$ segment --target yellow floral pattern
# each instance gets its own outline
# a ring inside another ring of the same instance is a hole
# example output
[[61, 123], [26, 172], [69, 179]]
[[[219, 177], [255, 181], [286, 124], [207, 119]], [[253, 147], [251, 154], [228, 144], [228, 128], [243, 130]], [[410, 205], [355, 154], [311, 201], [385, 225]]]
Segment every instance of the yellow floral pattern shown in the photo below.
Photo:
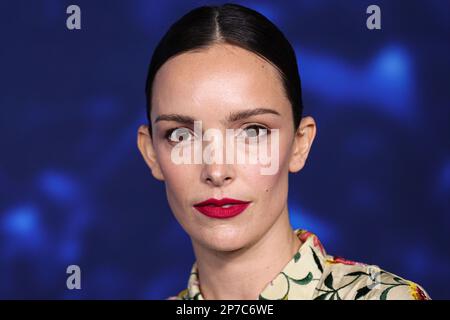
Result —
[[[429, 300], [429, 296], [422, 287], [415, 283], [404, 279], [381, 269], [377, 266], [351, 261], [338, 256], [327, 255], [323, 246], [316, 235], [303, 229], [296, 229], [295, 233], [303, 243], [293, 257], [284, 268], [264, 289], [259, 296], [259, 300], [349, 300], [358, 299], [371, 300], [375, 299], [384, 300]], [[192, 267], [188, 282], [188, 286], [176, 296], [171, 297], [167, 299], [188, 300], [204, 300], [200, 288], [200, 282], [197, 266], [195, 262]]]

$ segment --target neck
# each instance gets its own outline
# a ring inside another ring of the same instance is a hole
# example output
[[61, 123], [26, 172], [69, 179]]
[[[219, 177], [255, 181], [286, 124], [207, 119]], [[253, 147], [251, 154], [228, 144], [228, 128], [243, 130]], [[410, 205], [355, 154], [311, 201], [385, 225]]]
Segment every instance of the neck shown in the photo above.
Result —
[[193, 248], [195, 253], [201, 287], [202, 296], [208, 300], [257, 300], [260, 294], [264, 289], [283, 269], [286, 264], [290, 261], [301, 246], [301, 242], [295, 234], [290, 224], [287, 207], [285, 206], [282, 213], [274, 224], [258, 241], [250, 246], [230, 252], [219, 252], [205, 247], [193, 241]]

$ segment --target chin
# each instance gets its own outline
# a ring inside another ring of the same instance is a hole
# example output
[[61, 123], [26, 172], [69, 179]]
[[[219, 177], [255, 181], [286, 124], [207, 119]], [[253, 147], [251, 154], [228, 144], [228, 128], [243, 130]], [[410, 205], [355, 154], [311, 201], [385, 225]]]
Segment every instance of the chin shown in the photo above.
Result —
[[247, 246], [250, 241], [249, 232], [235, 226], [217, 226], [210, 229], [206, 230], [199, 236], [201, 240], [200, 241], [203, 245], [213, 250], [222, 251], [226, 252], [229, 251], [235, 251]]

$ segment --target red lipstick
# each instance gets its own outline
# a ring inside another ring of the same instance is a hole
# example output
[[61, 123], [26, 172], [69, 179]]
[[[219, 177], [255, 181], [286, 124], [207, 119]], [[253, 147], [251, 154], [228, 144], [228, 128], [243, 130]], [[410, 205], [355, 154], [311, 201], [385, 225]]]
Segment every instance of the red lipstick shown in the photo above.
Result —
[[251, 201], [243, 201], [230, 198], [225, 198], [218, 200], [219, 199], [210, 198], [205, 201], [195, 204], [194, 203], [194, 208], [203, 214], [209, 217], [222, 219], [226, 218], [230, 218], [235, 216], [243, 212], [249, 205]]

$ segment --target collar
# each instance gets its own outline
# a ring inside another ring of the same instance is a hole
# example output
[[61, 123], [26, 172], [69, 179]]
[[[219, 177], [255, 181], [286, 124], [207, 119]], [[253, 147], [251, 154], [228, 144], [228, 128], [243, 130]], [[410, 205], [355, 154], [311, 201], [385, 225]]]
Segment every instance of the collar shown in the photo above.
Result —
[[[320, 280], [323, 273], [323, 269], [326, 259], [326, 253], [322, 245], [316, 235], [308, 231], [301, 229], [293, 230], [302, 242], [302, 244], [299, 249], [285, 266], [281, 272], [265, 287], [259, 296], [259, 300], [293, 300], [312, 299], [317, 285]], [[185, 295], [183, 299], [204, 300], [200, 290], [200, 286], [198, 274], [197, 263], [195, 262], [192, 267], [188, 282], [188, 288], [184, 291]]]

